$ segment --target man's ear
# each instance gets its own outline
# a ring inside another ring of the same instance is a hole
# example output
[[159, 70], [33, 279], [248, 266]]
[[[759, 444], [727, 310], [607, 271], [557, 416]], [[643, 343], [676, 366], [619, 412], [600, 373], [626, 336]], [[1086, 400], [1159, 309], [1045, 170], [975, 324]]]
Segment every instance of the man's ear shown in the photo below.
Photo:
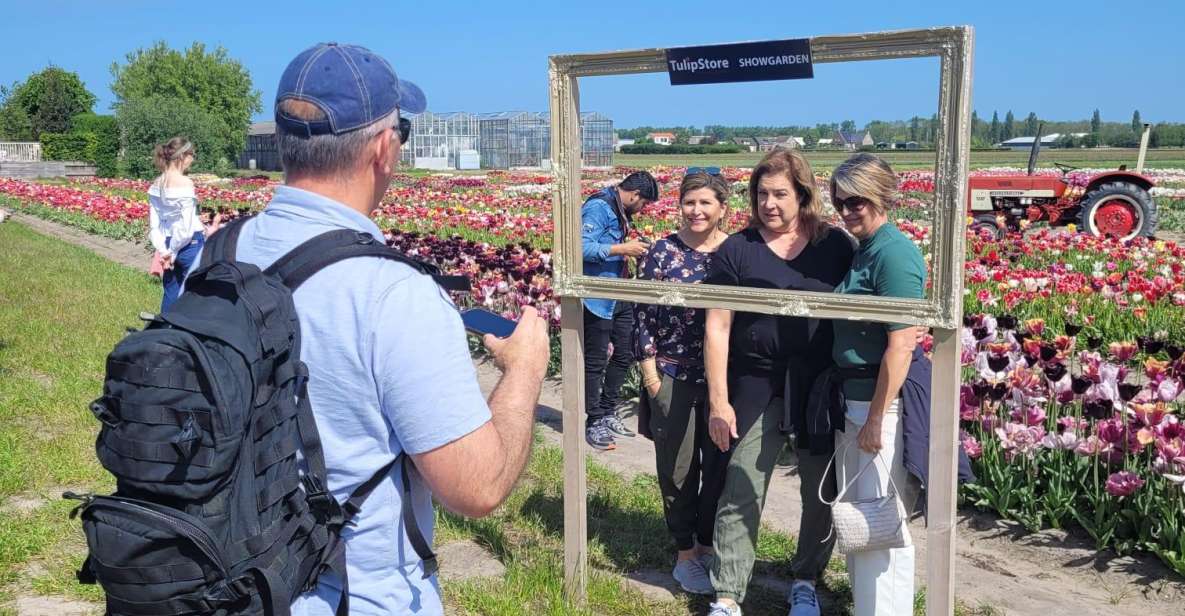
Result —
[[392, 173], [396, 161], [394, 157], [399, 154], [391, 151], [395, 148], [394, 141], [391, 134], [387, 133], [389, 129], [380, 132], [375, 139], [372, 151], [373, 155], [372, 164], [378, 165], [383, 173], [388, 174]]

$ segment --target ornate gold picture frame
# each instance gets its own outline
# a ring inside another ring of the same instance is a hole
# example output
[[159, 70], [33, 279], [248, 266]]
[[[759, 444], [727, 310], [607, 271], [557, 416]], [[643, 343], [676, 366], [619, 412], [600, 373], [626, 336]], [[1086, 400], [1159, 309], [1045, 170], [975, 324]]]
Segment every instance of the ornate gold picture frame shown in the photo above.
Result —
[[667, 72], [665, 48], [552, 56], [549, 61], [552, 153], [553, 157], [554, 289], [562, 299], [564, 389], [565, 507], [565, 574], [571, 596], [582, 598], [585, 578], [587, 532], [583, 426], [583, 317], [580, 299], [594, 297], [653, 304], [716, 308], [794, 316], [919, 324], [935, 328], [934, 368], [927, 539], [927, 613], [952, 615], [954, 602], [952, 589], [959, 369], [959, 329], [962, 320], [965, 214], [970, 135], [973, 31], [970, 25], [897, 31], [811, 37], [810, 48], [813, 64], [929, 57], [940, 58], [934, 199], [930, 272], [932, 287], [926, 300], [917, 300], [590, 277], [582, 274], [580, 219], [581, 142], [579, 132], [579, 78]]

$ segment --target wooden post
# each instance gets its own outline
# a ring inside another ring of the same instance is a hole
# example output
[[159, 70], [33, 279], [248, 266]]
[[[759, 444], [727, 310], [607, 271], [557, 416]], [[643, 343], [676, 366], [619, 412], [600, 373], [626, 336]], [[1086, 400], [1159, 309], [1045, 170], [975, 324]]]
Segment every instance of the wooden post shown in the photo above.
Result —
[[1142, 174], [1144, 166], [1146, 154], [1150, 136], [1151, 124], [1149, 123], [1144, 123], [1139, 149], [1138, 158], [1136, 169], [1136, 173]]
[[952, 615], [954, 611], [954, 567], [956, 520], [955, 514], [958, 472], [958, 417], [961, 368], [960, 357], [960, 334], [958, 330], [934, 329], [933, 369], [928, 488], [927, 567], [926, 612], [929, 616]]
[[581, 298], [565, 297], [561, 299], [563, 400], [563, 448], [564, 482], [563, 500], [564, 510], [564, 552], [565, 592], [571, 602], [578, 604], [584, 602], [587, 577], [587, 496], [584, 442], [584, 399], [585, 395], [584, 368], [583, 310]]

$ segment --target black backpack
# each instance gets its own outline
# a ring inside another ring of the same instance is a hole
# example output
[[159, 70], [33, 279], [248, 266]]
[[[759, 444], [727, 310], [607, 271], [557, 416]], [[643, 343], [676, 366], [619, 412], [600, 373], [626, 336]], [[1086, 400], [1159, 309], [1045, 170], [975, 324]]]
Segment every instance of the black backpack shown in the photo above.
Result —
[[[80, 514], [90, 553], [78, 575], [80, 582], [101, 584], [107, 596], [107, 614], [135, 616], [196, 614], [288, 616], [293, 599], [316, 586], [318, 576], [327, 569], [339, 573], [345, 590], [337, 614], [349, 613], [344, 544], [339, 537], [373, 489], [399, 462], [403, 481], [403, 523], [428, 577], [436, 571], [436, 561], [412, 514], [408, 458], [402, 454], [357, 488], [343, 504], [328, 492], [324, 456], [307, 393], [308, 370], [300, 358], [300, 326], [291, 293], [318, 270], [344, 259], [372, 255], [406, 263], [451, 290], [468, 290], [467, 278], [441, 276], [434, 267], [412, 260], [365, 233], [341, 230], [324, 233], [297, 247], [266, 270], [234, 259], [237, 239], [245, 219], [240, 219], [210, 237], [199, 268], [186, 280], [186, 291], [164, 315], [142, 315], [148, 325], [121, 340], [107, 358], [103, 395], [90, 406], [102, 425], [95, 445], [100, 462], [118, 480], [112, 496], [63, 494], [83, 502], [71, 515]], [[300, 474], [297, 452], [306, 460], [307, 472]]]

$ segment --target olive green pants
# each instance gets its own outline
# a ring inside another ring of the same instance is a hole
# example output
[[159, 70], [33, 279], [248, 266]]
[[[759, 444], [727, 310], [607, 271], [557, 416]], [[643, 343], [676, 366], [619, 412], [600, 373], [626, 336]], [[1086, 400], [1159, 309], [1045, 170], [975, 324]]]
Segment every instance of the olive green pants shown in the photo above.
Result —
[[[787, 443], [786, 435], [779, 430], [782, 400], [778, 397], [758, 417], [742, 422], [743, 409], [735, 409], [738, 415], [738, 427], [752, 423], [731, 449], [717, 511], [714, 538], [716, 554], [710, 573], [716, 595], [742, 602], [752, 574], [763, 507], [776, 462]], [[813, 456], [802, 450], [797, 458], [803, 511], [797, 547], [791, 566], [795, 579], [815, 579], [824, 571], [830, 559], [834, 542], [831, 530], [831, 509], [819, 500], [818, 487], [823, 482], [823, 496], [830, 500], [836, 493], [834, 472], [824, 475], [829, 455]]]

